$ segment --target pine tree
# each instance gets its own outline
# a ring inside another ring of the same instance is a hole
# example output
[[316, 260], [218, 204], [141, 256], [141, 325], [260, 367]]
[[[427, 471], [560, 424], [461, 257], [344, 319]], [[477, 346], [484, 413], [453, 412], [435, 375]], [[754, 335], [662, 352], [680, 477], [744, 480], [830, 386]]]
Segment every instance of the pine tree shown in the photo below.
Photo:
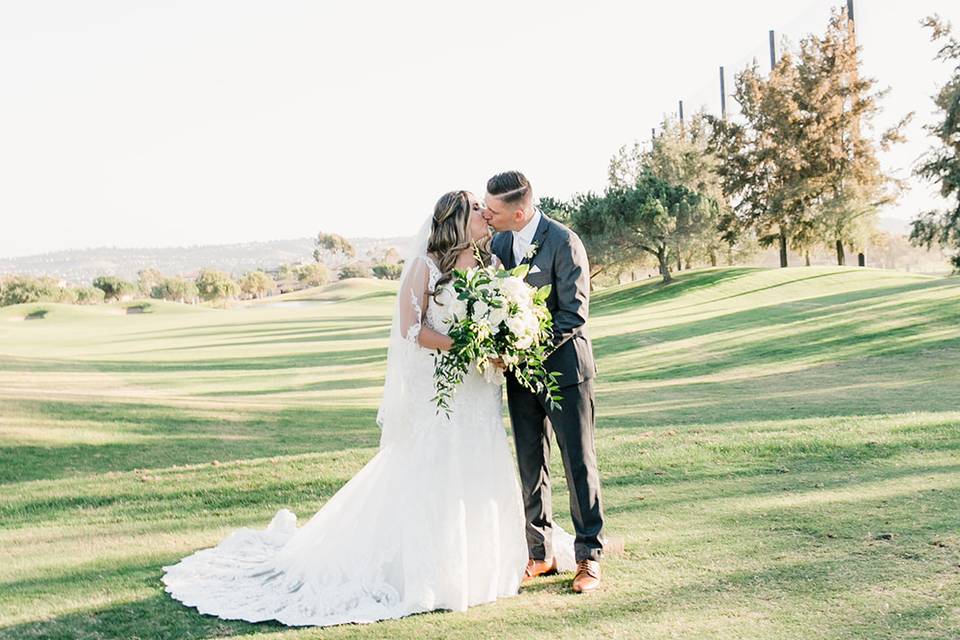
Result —
[[[935, 59], [954, 64], [951, 77], [933, 99], [943, 117], [941, 121], [926, 128], [939, 140], [939, 145], [930, 150], [916, 171], [917, 175], [939, 184], [941, 195], [949, 202], [945, 210], [925, 212], [912, 222], [911, 242], [929, 247], [936, 243], [955, 249], [960, 249], [960, 41], [951, 35], [951, 27], [935, 15], [925, 19], [923, 25], [932, 30], [932, 41], [943, 43]], [[960, 250], [952, 258], [953, 266], [960, 272]]]

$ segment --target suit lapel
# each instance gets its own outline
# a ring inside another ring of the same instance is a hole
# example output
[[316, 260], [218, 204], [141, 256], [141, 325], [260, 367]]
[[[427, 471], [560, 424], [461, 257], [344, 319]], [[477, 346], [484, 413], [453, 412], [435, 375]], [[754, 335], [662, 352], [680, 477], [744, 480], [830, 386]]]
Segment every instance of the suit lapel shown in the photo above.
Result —
[[[533, 247], [535, 244], [538, 252], [542, 245], [544, 237], [548, 231], [550, 220], [546, 215], [541, 212], [541, 217], [530, 246]], [[531, 262], [532, 258], [523, 257], [519, 264], [525, 264]], [[511, 241], [511, 256], [513, 255], [512, 246], [512, 238]]]

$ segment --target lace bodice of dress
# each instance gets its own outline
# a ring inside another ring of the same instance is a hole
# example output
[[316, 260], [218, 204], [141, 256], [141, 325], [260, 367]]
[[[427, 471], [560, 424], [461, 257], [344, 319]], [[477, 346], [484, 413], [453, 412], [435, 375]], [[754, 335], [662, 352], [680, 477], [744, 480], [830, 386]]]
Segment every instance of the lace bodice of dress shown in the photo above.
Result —
[[[446, 315], [445, 311], [436, 301], [433, 294], [436, 288], [436, 284], [442, 276], [439, 266], [429, 257], [424, 257], [429, 267], [428, 290], [430, 293], [425, 317], [426, 323], [433, 330], [446, 335], [449, 327], [444, 322]], [[441, 287], [449, 287], [453, 285], [448, 282]]]

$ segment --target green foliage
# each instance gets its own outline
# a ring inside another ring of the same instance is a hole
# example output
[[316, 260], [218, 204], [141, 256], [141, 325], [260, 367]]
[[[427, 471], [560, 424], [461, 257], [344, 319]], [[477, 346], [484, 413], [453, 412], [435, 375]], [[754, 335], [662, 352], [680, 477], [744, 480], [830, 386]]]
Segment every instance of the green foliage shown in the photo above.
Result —
[[16, 275], [7, 278], [0, 283], [0, 306], [5, 306], [24, 303], [47, 301], [57, 301], [60, 297], [60, 290], [56, 281], [51, 278], [40, 278]]
[[268, 274], [261, 270], [255, 270], [244, 275], [241, 279], [239, 285], [241, 292], [252, 298], [260, 298], [269, 293], [276, 287], [276, 283]]
[[164, 276], [160, 271], [154, 268], [147, 268], [139, 271], [138, 276], [137, 285], [139, 292], [142, 296], [151, 297], [154, 289], [163, 282]]
[[373, 274], [376, 278], [388, 280], [399, 280], [404, 265], [397, 263], [381, 263], [373, 266], [372, 269]]
[[118, 300], [125, 295], [129, 295], [134, 294], [137, 290], [136, 286], [130, 282], [114, 276], [99, 276], [92, 281], [92, 286], [103, 291], [104, 295], [104, 300], [108, 302], [114, 300]]
[[218, 301], [237, 297], [239, 293], [239, 286], [229, 275], [223, 272], [209, 269], [202, 269], [195, 280], [196, 287], [199, 295], [204, 301]]
[[328, 283], [332, 277], [329, 268], [322, 263], [316, 262], [297, 266], [295, 270], [295, 276], [297, 281], [303, 286], [310, 287], [321, 286]]
[[670, 264], [672, 259], [677, 258], [681, 247], [690, 246], [692, 240], [716, 215], [717, 206], [716, 202], [682, 185], [671, 183], [647, 169], [639, 177], [633, 187], [610, 187], [602, 198], [591, 194], [580, 197], [573, 218], [575, 228], [594, 245], [606, 245], [608, 254], [622, 260], [635, 259], [638, 253], [646, 253], [656, 259], [664, 282], [671, 282]]
[[549, 196], [544, 196], [539, 198], [537, 206], [542, 212], [558, 222], [567, 225], [571, 224], [571, 218], [573, 209], [570, 204]]
[[942, 42], [936, 59], [953, 64], [952, 75], [933, 99], [941, 115], [940, 121], [926, 128], [938, 141], [938, 145], [929, 151], [916, 171], [917, 175], [938, 184], [941, 196], [948, 201], [948, 208], [941, 211], [928, 211], [921, 214], [912, 222], [911, 241], [929, 248], [935, 243], [957, 251], [951, 259], [956, 270], [960, 271], [960, 41], [951, 35], [951, 28], [937, 16], [930, 16], [923, 22], [932, 32], [932, 40]]
[[339, 273], [339, 279], [343, 280], [353, 278], [368, 278], [373, 276], [372, 272], [367, 266], [357, 263], [351, 263], [342, 267]]
[[76, 303], [83, 305], [94, 305], [104, 302], [104, 294], [103, 290], [91, 286], [89, 287], [78, 287], [76, 290]]
[[191, 302], [197, 298], [199, 294], [197, 286], [194, 282], [180, 277], [169, 277], [164, 279], [151, 290], [151, 298], [183, 303]]

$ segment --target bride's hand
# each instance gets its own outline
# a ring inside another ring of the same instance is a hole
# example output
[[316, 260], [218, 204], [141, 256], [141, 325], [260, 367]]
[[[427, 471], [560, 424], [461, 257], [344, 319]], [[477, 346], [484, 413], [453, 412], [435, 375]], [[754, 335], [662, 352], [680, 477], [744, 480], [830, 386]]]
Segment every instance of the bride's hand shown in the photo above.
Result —
[[496, 358], [488, 358], [489, 362], [494, 366], [502, 371], [506, 371], [506, 365], [502, 359], [498, 357]]

